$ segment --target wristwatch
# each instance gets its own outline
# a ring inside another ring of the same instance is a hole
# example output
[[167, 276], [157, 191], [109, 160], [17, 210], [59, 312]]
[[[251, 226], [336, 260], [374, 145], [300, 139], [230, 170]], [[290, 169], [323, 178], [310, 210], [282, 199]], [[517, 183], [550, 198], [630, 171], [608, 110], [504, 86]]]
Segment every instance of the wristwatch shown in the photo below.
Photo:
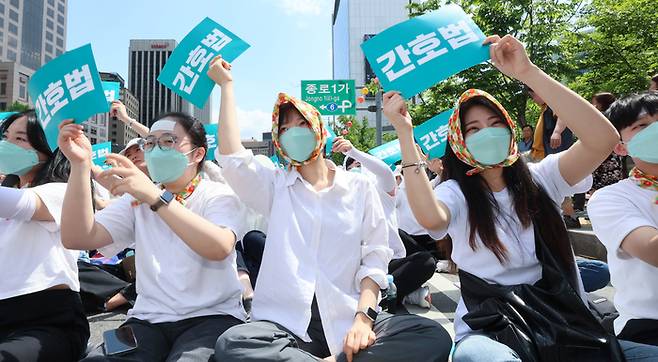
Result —
[[158, 200], [152, 205], [151, 204], [150, 209], [154, 212], [155, 212], [161, 207], [165, 205], [169, 205], [169, 203], [175, 198], [174, 194], [166, 190], [160, 195], [160, 196]]
[[377, 311], [370, 307], [356, 311], [355, 317], [360, 313], [364, 314], [365, 316], [373, 322], [375, 322], [376, 318], [377, 318], [379, 313]]

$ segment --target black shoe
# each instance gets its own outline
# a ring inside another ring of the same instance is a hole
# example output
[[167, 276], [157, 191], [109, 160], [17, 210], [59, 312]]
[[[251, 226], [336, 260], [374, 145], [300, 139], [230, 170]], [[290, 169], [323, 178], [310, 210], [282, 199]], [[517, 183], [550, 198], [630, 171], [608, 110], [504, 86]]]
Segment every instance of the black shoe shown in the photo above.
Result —
[[570, 229], [580, 229], [581, 227], [580, 221], [576, 218], [570, 216], [566, 216], [566, 214], [563, 218], [567, 228]]

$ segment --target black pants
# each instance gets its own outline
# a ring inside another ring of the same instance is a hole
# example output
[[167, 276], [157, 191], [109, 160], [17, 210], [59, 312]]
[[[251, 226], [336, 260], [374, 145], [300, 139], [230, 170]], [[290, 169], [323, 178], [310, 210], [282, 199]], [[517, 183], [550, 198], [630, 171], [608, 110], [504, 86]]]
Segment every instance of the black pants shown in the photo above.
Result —
[[397, 299], [398, 303], [402, 303], [404, 297], [419, 288], [434, 275], [436, 268], [436, 261], [432, 255], [428, 252], [416, 252], [404, 258], [393, 260], [389, 263], [388, 273], [393, 275], [395, 285], [397, 289]]
[[56, 361], [77, 361], [85, 351], [90, 334], [88, 322], [84, 314], [79, 294], [70, 290], [46, 290], [31, 294], [0, 300], [0, 361], [5, 362]]
[[255, 288], [256, 283], [264, 251], [266, 239], [266, 234], [257, 230], [247, 232], [241, 241], [236, 244], [237, 260], [237, 269], [240, 271], [244, 271], [249, 274], [252, 288]]
[[213, 315], [186, 319], [181, 321], [164, 323], [152, 323], [134, 318], [129, 319], [122, 325], [131, 327], [138, 345], [137, 349], [119, 356], [105, 356], [102, 348], [96, 350], [82, 361], [88, 362], [95, 361], [149, 361], [205, 362], [213, 360], [215, 344], [220, 335], [229, 328], [244, 323], [237, 318], [226, 315]]
[[85, 312], [89, 314], [100, 312], [104, 310], [104, 303], [119, 292], [133, 305], [137, 296], [135, 288], [135, 284], [127, 281], [122, 268], [117, 265], [103, 265], [99, 266], [79, 260], [77, 263], [79, 272], [80, 292]]
[[627, 322], [624, 328], [618, 336], [619, 339], [621, 339], [638, 343], [658, 346], [658, 320], [648, 319], [632, 319]]

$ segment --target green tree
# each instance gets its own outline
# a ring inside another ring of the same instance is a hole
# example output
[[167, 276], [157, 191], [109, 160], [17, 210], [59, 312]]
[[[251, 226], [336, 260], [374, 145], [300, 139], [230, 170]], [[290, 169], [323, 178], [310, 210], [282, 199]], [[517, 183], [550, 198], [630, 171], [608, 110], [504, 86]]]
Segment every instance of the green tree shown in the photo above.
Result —
[[658, 72], [658, 5], [655, 0], [593, 0], [587, 7], [585, 14], [578, 22], [581, 31], [573, 32], [566, 40], [565, 45], [571, 48], [576, 55], [577, 65], [581, 72], [570, 85], [576, 91], [586, 97], [590, 97], [595, 93], [604, 91], [620, 95], [648, 89], [649, 76]]
[[8, 108], [3, 111], [12, 112], [22, 112], [28, 110], [30, 107], [27, 105], [23, 103], [16, 101], [14, 101]]
[[[563, 46], [561, 40], [573, 31], [574, 23], [582, 11], [585, 0], [513, 0], [509, 1], [491, 0], [460, 0], [456, 1], [430, 0], [423, 3], [409, 5], [411, 16], [417, 16], [436, 9], [449, 2], [455, 3], [461, 6], [465, 12], [472, 15], [475, 22], [485, 34], [512, 34], [524, 43], [531, 60], [542, 69], [557, 79], [572, 79], [576, 71], [570, 51]], [[514, 118], [521, 124], [534, 123], [539, 114], [535, 107], [527, 120], [526, 115], [530, 101], [521, 83], [507, 77], [500, 73], [488, 62], [466, 70], [446, 80], [422, 93], [420, 102], [409, 108], [416, 124], [421, 123], [433, 116], [454, 106], [455, 101], [464, 90], [471, 88], [478, 88], [489, 92], [497, 98]]]

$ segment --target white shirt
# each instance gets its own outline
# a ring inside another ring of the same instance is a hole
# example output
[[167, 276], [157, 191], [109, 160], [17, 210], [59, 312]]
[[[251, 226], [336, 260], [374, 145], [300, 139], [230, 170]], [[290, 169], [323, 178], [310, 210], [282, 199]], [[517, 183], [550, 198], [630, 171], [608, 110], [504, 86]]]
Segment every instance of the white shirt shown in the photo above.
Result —
[[269, 216], [267, 239], [252, 306], [252, 319], [273, 321], [282, 325], [296, 335], [309, 342], [307, 330], [310, 321], [312, 299], [316, 296], [326, 340], [332, 354], [342, 351], [342, 340], [353, 323], [360, 293], [360, 281], [368, 276], [382, 288], [387, 288], [386, 271], [392, 253], [388, 245], [388, 229], [382, 206], [374, 186], [362, 175], [342, 170], [329, 161], [328, 166], [335, 171], [333, 185], [318, 192], [295, 170], [270, 169], [255, 161], [251, 151], [245, 150], [232, 155], [216, 155], [226, 179], [245, 204], [256, 211]]
[[80, 288], [77, 265], [77, 259], [79, 252], [65, 249], [61, 242], [60, 227], [62, 205], [66, 187], [66, 183], [50, 183], [32, 188], [24, 189], [36, 194], [46, 206], [55, 221], [49, 222], [35, 221], [1, 220], [0, 225], [0, 274], [2, 278], [0, 285], [0, 300], [41, 291], [57, 285], [65, 284], [72, 290], [78, 292]]
[[[137, 281], [136, 288], [138, 296], [134, 306], [127, 315], [153, 323], [170, 322], [201, 316], [227, 314], [243, 320], [247, 317], [241, 304], [241, 286], [238, 279], [235, 250], [223, 261], [211, 261], [200, 256], [175, 234], [163, 220], [145, 204], [132, 207], [133, 196], [125, 195], [96, 214], [96, 221], [107, 229], [113, 238], [113, 243], [99, 250], [103, 255], [110, 256], [115, 255], [135, 241], [135, 248]], [[239, 200], [227, 185], [202, 179], [192, 194], [186, 199], [185, 206], [191, 211], [202, 216], [212, 223], [232, 230], [237, 235], [241, 234], [242, 208]]]
[[427, 231], [418, 223], [409, 204], [408, 198], [406, 192], [407, 192], [404, 181], [398, 187], [396, 204], [397, 214], [396, 214], [398, 222], [399, 228], [410, 235], [426, 235]]
[[[447, 180], [436, 187], [435, 196], [449, 208], [451, 217], [448, 229], [441, 231], [429, 231], [431, 237], [438, 240], [449, 234], [453, 241], [452, 259], [460, 269], [477, 276], [488, 282], [502, 285], [533, 284], [542, 278], [542, 269], [536, 256], [533, 225], [524, 229], [514, 209], [512, 195], [505, 189], [499, 192], [494, 192], [494, 196], [500, 207], [502, 213], [496, 216], [496, 234], [507, 250], [508, 260], [505, 265], [500, 263], [493, 252], [486, 248], [476, 233], [476, 239], [478, 246], [475, 251], [469, 246], [470, 228], [468, 218], [468, 207], [464, 196], [455, 180]], [[569, 186], [560, 173], [558, 165], [559, 153], [547, 157], [539, 163], [528, 165], [534, 181], [541, 185], [556, 205], [560, 205], [566, 196], [586, 191], [591, 188], [592, 180], [590, 176], [575, 186]], [[456, 335], [455, 340], [458, 341], [472, 331], [461, 318], [468, 312], [465, 305], [461, 299], [456, 310], [454, 323]], [[581, 298], [585, 300], [584, 290], [578, 274]]]
[[588, 205], [588, 213], [591, 220], [594, 232], [606, 247], [608, 254], [608, 261], [611, 277], [611, 282], [615, 289], [614, 303], [619, 313], [619, 317], [614, 322], [615, 331], [618, 335], [630, 319], [651, 319], [658, 320], [658, 268], [631, 256], [620, 248], [622, 242], [627, 235], [637, 228], [647, 226], [658, 230], [658, 206], [655, 202], [658, 192], [653, 190], [641, 188], [632, 179], [626, 179], [617, 183], [603, 188], [595, 192]]

